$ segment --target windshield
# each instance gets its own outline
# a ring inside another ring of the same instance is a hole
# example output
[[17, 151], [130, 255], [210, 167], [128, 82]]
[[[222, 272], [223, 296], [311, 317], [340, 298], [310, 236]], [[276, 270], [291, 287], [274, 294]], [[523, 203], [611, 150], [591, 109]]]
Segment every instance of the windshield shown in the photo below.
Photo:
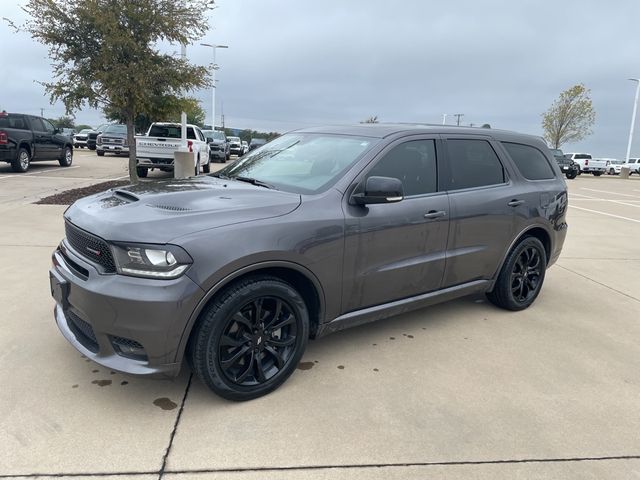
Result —
[[93, 130], [89, 129], [83, 129], [78, 133], [83, 134], [85, 134], [90, 132]]
[[551, 149], [552, 154], [556, 157], [563, 157], [564, 155], [562, 151], [563, 150], [557, 149]]
[[109, 125], [104, 131], [103, 129], [103, 133], [117, 133], [126, 134], [127, 132], [126, 125]]
[[318, 134], [301, 134], [291, 133], [278, 138], [258, 149], [254, 150], [233, 164], [220, 171], [216, 176], [233, 178], [240, 177], [250, 178], [286, 191], [311, 194], [325, 190], [335, 183], [370, 147], [377, 143], [377, 139], [351, 136]]
[[213, 138], [215, 140], [220, 140], [224, 141], [225, 140], [225, 136], [223, 132], [222, 131], [204, 130], [203, 129], [203, 134], [207, 137]]
[[240, 142], [240, 138], [238, 137], [227, 137], [230, 142], [238, 142], [238, 143]]

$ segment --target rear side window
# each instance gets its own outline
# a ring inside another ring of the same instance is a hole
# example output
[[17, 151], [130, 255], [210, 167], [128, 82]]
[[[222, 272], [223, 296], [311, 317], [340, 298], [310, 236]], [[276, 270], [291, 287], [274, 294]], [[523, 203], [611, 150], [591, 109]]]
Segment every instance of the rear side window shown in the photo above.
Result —
[[551, 179], [555, 178], [552, 168], [544, 155], [536, 148], [527, 145], [504, 142], [502, 144], [510, 155], [517, 168], [524, 177], [529, 180], [538, 180]]
[[15, 129], [28, 130], [28, 127], [23, 116], [12, 116], [0, 117], [0, 128], [11, 128]]
[[152, 137], [171, 138], [181, 138], [181, 127], [177, 126], [167, 125], [152, 125], [148, 136]]
[[446, 143], [447, 147], [449, 172], [448, 176], [449, 190], [454, 190], [501, 184], [505, 182], [505, 173], [501, 163], [488, 141], [472, 139], [448, 139]]

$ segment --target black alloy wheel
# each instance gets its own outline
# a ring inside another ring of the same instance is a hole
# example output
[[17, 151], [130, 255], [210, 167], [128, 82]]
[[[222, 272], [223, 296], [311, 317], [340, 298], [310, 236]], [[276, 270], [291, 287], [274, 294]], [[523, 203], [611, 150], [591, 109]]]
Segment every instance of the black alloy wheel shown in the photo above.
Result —
[[534, 237], [524, 237], [511, 251], [504, 262], [492, 291], [487, 293], [487, 298], [495, 305], [505, 309], [514, 311], [526, 309], [534, 302], [540, 292], [544, 280], [547, 263], [546, 251], [540, 240]]
[[238, 401], [250, 400], [267, 394], [279, 387], [294, 371], [304, 352], [309, 337], [309, 315], [304, 299], [291, 285], [278, 278], [267, 276], [257, 276], [244, 279], [222, 291], [201, 313], [198, 323], [192, 332], [188, 347], [188, 357], [194, 372], [212, 391], [226, 399]]
[[511, 288], [512, 294], [515, 300], [520, 303], [525, 303], [538, 291], [541, 275], [541, 269], [542, 261], [540, 253], [534, 246], [530, 246], [522, 250], [515, 263], [511, 275]]

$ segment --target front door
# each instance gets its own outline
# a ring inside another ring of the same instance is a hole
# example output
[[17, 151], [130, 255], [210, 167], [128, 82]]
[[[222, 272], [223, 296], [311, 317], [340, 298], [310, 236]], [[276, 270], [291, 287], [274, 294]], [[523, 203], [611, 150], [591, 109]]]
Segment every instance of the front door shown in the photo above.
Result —
[[389, 145], [367, 168], [358, 178], [358, 182], [365, 182], [369, 176], [395, 177], [403, 182], [404, 200], [395, 203], [361, 206], [349, 204], [347, 197], [344, 204], [346, 228], [345, 255], [343, 278], [343, 313], [408, 297], [435, 290], [440, 287], [445, 267], [445, 254], [448, 232], [448, 219], [449, 201], [446, 193], [439, 191], [437, 173], [437, 138], [420, 136], [411, 140], [399, 140]]

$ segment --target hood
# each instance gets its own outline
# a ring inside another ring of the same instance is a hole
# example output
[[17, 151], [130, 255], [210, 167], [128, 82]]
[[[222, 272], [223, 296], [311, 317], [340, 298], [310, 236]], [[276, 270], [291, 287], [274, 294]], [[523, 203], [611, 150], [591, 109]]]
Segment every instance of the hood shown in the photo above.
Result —
[[195, 232], [248, 221], [260, 220], [284, 215], [296, 209], [301, 203], [300, 195], [265, 188], [242, 182], [205, 176], [190, 179], [149, 182], [113, 189], [78, 200], [65, 213], [65, 218], [76, 226], [110, 241], [169, 244], [173, 239]]

